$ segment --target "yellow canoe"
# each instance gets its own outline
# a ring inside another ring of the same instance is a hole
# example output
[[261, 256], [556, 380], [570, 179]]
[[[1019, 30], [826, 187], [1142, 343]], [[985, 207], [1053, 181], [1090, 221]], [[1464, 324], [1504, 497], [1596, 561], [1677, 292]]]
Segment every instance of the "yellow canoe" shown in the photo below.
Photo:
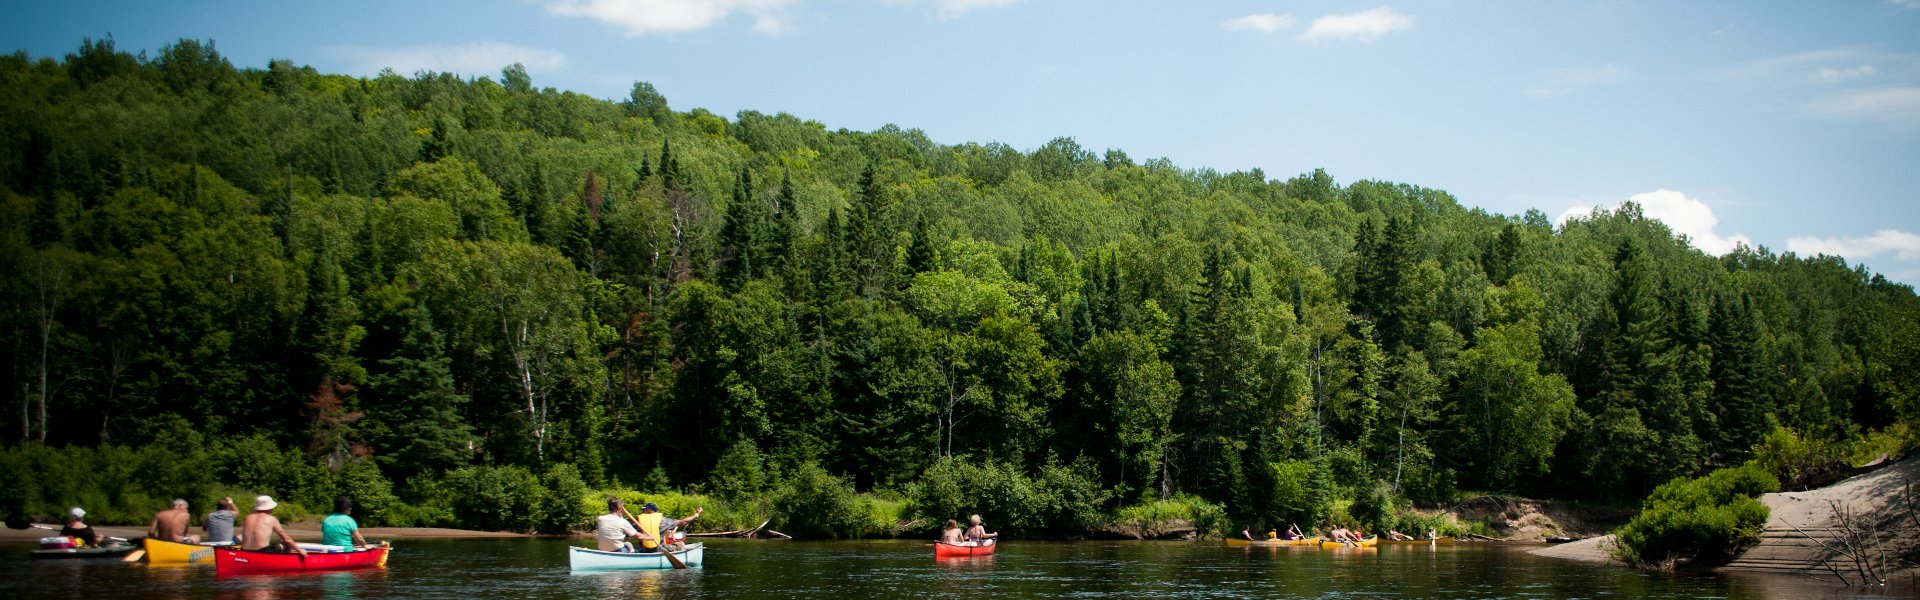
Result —
[[1377, 544], [1384, 545], [1396, 545], [1417, 546], [1440, 545], [1451, 545], [1456, 541], [1451, 537], [1443, 537], [1435, 539], [1394, 540], [1388, 539], [1379, 540]]
[[146, 538], [142, 542], [148, 564], [214, 564], [214, 546], [193, 545]]
[[1358, 542], [1347, 542], [1321, 541], [1321, 547], [1329, 549], [1360, 547], [1374, 547], [1379, 541], [1378, 536], [1372, 536], [1364, 539]]
[[1323, 540], [1319, 536], [1292, 540], [1248, 540], [1241, 538], [1226, 538], [1226, 545], [1230, 547], [1273, 547], [1296, 546], [1312, 546], [1317, 545]]

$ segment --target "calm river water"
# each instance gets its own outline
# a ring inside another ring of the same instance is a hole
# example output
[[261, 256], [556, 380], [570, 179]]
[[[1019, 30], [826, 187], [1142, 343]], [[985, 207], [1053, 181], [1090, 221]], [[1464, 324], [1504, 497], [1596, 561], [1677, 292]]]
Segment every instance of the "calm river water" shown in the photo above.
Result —
[[586, 541], [544, 540], [397, 540], [388, 569], [322, 574], [216, 579], [211, 565], [153, 567], [110, 560], [27, 560], [28, 545], [0, 544], [0, 598], [478, 598], [497, 600], [664, 597], [873, 598], [943, 597], [1060, 598], [1113, 596], [1143, 598], [1779, 598], [1912, 597], [1916, 592], [1909, 581], [1873, 594], [1800, 578], [1755, 576], [1645, 575], [1630, 570], [1535, 557], [1514, 546], [1391, 547], [1360, 550], [1229, 548], [1217, 542], [1006, 542], [994, 558], [935, 561], [929, 543], [900, 540], [839, 542], [709, 540], [704, 567], [681, 571], [628, 572], [574, 575], [569, 572], [565, 546]]

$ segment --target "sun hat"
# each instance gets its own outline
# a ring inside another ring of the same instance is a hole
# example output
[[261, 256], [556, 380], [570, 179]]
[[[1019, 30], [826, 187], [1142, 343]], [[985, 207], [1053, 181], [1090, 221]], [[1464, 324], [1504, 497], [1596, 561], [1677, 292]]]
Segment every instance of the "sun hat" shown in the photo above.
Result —
[[256, 498], [254, 509], [256, 511], [269, 511], [277, 507], [277, 503], [270, 496], [262, 495]]
[[78, 507], [73, 507], [69, 512], [70, 516], [74, 518], [80, 518], [85, 516], [86, 512], [82, 509]]
[[647, 502], [641, 507], [643, 511], [659, 511], [659, 507], [655, 503], [651, 502]]

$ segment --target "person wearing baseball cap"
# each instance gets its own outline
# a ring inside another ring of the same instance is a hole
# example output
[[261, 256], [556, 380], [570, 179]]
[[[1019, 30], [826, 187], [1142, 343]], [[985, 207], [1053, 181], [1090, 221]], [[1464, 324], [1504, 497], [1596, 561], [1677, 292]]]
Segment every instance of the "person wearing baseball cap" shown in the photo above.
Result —
[[68, 513], [65, 524], [60, 531], [61, 535], [70, 537], [79, 542], [83, 542], [85, 546], [97, 546], [100, 536], [90, 526], [83, 522], [86, 512], [78, 507], [72, 507]]
[[628, 516], [633, 519], [642, 534], [640, 538], [642, 551], [650, 552], [659, 551], [661, 547], [660, 541], [666, 541], [666, 551], [676, 552], [684, 547], [683, 540], [685, 536], [673, 536], [680, 527], [698, 518], [704, 511], [703, 507], [697, 508], [694, 514], [686, 518], [676, 520], [660, 514], [659, 507], [654, 502], [646, 502], [641, 507], [642, 514], [637, 517]]

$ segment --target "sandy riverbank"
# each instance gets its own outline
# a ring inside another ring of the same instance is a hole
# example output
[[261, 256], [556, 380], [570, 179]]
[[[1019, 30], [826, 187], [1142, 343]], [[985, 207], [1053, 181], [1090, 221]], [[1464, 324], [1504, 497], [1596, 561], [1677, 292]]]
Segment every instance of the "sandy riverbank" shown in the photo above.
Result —
[[[1844, 570], [1852, 566], [1832, 549], [1833, 539], [1839, 532], [1839, 517], [1832, 508], [1836, 506], [1852, 511], [1858, 521], [1880, 531], [1892, 575], [1914, 572], [1902, 557], [1920, 556], [1920, 524], [1910, 515], [1902, 494], [1907, 483], [1920, 483], [1920, 456], [1843, 480], [1823, 488], [1801, 492], [1783, 492], [1764, 495], [1759, 499], [1771, 509], [1760, 542], [1722, 569], [1726, 570], [1819, 576], [1830, 573], [1824, 564], [1832, 562]], [[1535, 555], [1591, 562], [1610, 562], [1614, 538], [1609, 535], [1531, 551]]]

